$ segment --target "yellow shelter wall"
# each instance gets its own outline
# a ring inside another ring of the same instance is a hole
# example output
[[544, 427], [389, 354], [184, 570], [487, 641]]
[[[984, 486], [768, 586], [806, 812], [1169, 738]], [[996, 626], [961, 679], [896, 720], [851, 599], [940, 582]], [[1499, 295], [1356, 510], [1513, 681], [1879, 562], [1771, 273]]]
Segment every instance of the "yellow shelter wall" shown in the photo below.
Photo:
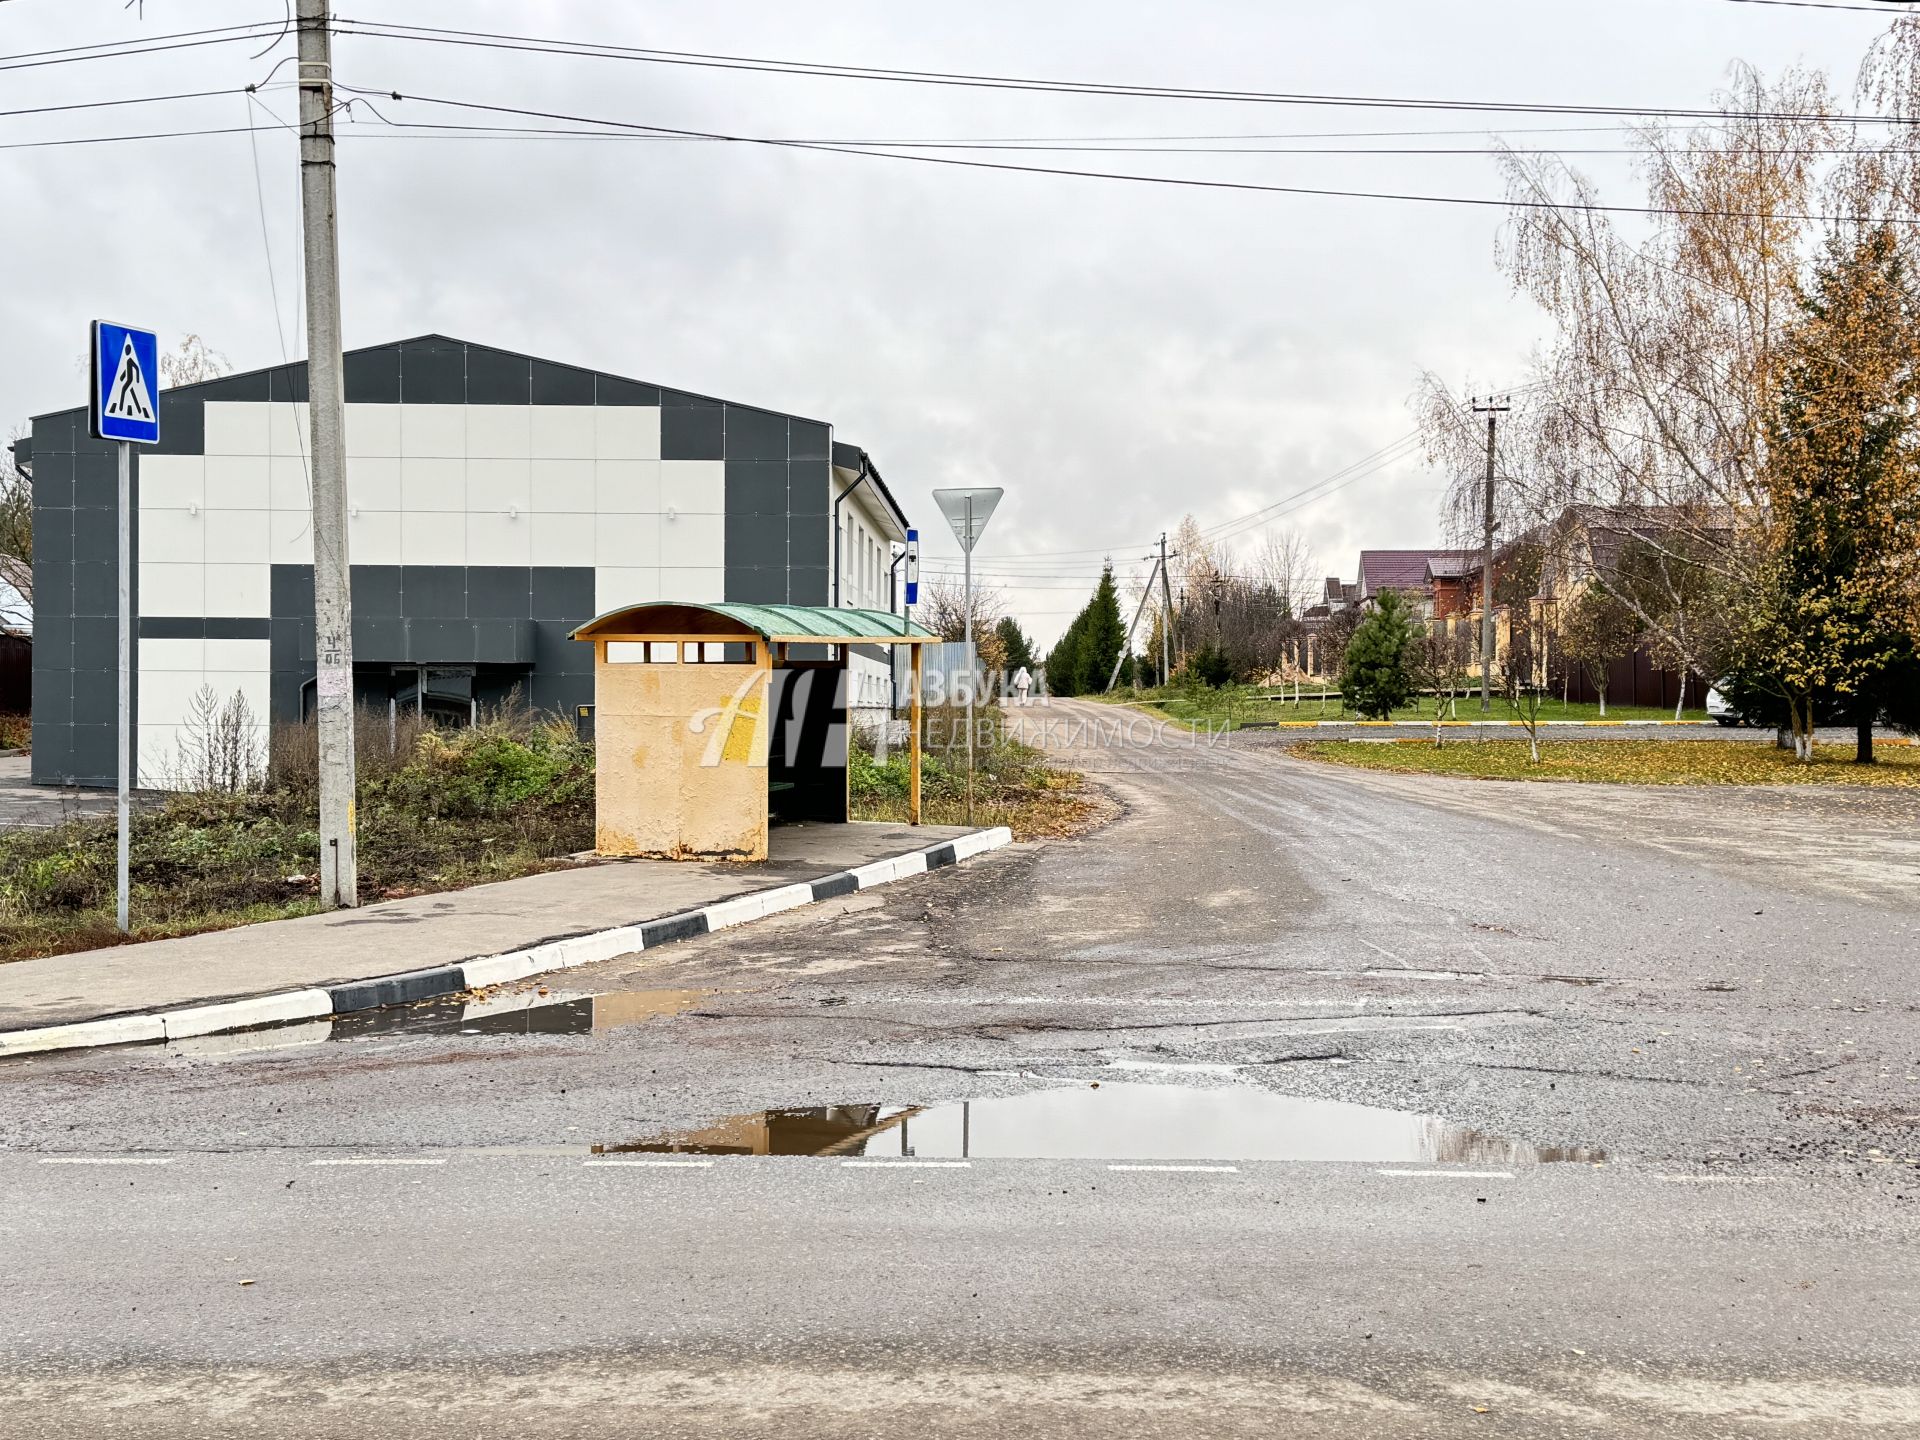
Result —
[[604, 646], [597, 646], [594, 717], [597, 759], [596, 850], [605, 855], [762, 861], [767, 855], [766, 707], [769, 671], [764, 664], [607, 664]]

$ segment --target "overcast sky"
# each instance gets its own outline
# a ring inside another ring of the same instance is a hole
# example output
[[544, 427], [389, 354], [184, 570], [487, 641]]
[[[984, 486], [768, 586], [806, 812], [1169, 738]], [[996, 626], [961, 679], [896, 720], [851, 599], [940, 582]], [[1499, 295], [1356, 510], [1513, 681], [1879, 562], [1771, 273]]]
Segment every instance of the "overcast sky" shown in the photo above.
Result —
[[[828, 420], [867, 450], [928, 538], [929, 572], [957, 553], [928, 496], [938, 485], [999, 484], [1008, 492], [978, 557], [1033, 632], [1050, 640], [1083, 599], [1107, 552], [1124, 574], [1185, 512], [1219, 525], [1309, 486], [1409, 433], [1408, 397], [1423, 369], [1482, 387], [1518, 378], [1542, 327], [1493, 268], [1497, 209], [1186, 189], [736, 145], [644, 139], [401, 137], [362, 111], [340, 148], [343, 308], [349, 347], [432, 331]], [[1479, 0], [1467, 7], [1412, 0], [1193, 0], [1175, 7], [1110, 0], [980, 0], [940, 7], [881, 0], [601, 0], [338, 0], [344, 16], [681, 50], [939, 71], [1245, 90], [1676, 107], [1703, 105], [1737, 58], [1771, 71], [1800, 60], [1833, 70], [1843, 92], [1882, 19], [1869, 13], [1715, 0]], [[280, 131], [257, 135], [267, 243], [247, 134], [1, 150], [0, 429], [84, 400], [84, 324], [98, 314], [201, 335], [243, 369], [302, 354], [295, 141]], [[1554, 131], [1593, 120], [1062, 95], [760, 74], [341, 36], [337, 78], [376, 89], [678, 128], [812, 139], [1231, 137], [1420, 131], [1400, 138], [1226, 139], [1220, 145], [1483, 147], [1493, 126], [1518, 144], [1617, 148], [1621, 131]], [[957, 157], [1302, 186], [1497, 197], [1495, 163], [1484, 155], [1114, 155], [935, 151]], [[291, 52], [291, 39], [180, 49], [128, 58], [0, 70], [0, 110], [245, 86]], [[0, 0], [0, 56], [281, 17], [282, 0]], [[1326, 571], [1351, 577], [1360, 548], [1435, 544], [1440, 478], [1412, 456], [1289, 514]], [[249, 124], [244, 96], [0, 119], [0, 143]], [[379, 100], [386, 118], [510, 125], [512, 117]], [[1581, 158], [1621, 202], [1641, 198], [1626, 161]], [[288, 62], [261, 95], [281, 118], [295, 113]]]

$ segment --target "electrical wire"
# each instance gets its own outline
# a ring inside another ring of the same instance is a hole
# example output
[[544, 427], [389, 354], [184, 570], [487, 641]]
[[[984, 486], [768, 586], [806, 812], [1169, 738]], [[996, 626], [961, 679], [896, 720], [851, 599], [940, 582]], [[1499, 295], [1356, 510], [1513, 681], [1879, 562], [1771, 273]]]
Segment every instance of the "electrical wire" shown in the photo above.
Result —
[[[180, 40], [176, 43], [155, 43], [172, 37], [154, 37], [152, 41], [132, 42], [102, 42], [98, 44], [0, 57], [0, 71], [8, 71], [174, 51], [262, 38], [261, 26], [257, 23], [247, 27], [218, 27], [222, 29], [240, 29], [243, 33], [219, 34], [203, 31], [180, 32], [181, 36], [205, 35], [210, 38]], [[95, 53], [73, 53], [88, 50]]]
[[209, 98], [245, 92], [242, 86], [218, 89], [51, 105], [26, 107], [0, 111], [0, 119], [30, 115], [45, 114]]
[[[1513, 102], [1182, 87], [918, 70], [662, 49], [604, 42], [339, 18], [334, 26], [336, 33], [460, 46], [767, 73], [913, 84], [1139, 98], [1375, 109], [1664, 118], [1725, 119], [1724, 111], [1694, 107], [1652, 107], [1536, 102]], [[1808, 112], [1755, 112], [1746, 119], [1898, 120], [1888, 116], [1816, 116]]]
[[[536, 109], [338, 84], [335, 88], [359, 95], [385, 95], [397, 102], [411, 101], [442, 107], [665, 134], [691, 136], [736, 143], [977, 170], [1105, 180], [1196, 189], [1469, 206], [1474, 208], [1575, 210], [1592, 213], [1731, 219], [1770, 219], [1814, 224], [1865, 218], [1818, 214], [1772, 214], [1714, 209], [1586, 203], [1565, 205], [1552, 201], [1323, 187], [1287, 186], [1250, 182], [1049, 166], [1035, 166], [847, 146], [654, 125]], [[1920, 218], [1890, 222], [1906, 225], [1920, 224]]]

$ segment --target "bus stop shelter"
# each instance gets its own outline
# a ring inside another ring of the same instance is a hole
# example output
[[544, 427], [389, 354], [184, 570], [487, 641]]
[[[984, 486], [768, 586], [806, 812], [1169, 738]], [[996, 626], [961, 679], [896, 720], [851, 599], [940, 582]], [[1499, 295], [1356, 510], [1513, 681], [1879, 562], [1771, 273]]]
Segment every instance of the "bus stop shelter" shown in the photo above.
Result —
[[602, 855], [744, 861], [765, 860], [771, 817], [845, 824], [849, 817], [847, 674], [852, 647], [911, 648], [909, 819], [921, 822], [921, 735], [922, 647], [939, 637], [894, 613], [870, 610], [728, 603], [652, 602], [609, 611], [572, 632], [574, 639], [594, 645], [595, 700], [591, 726], [596, 754], [596, 851]]

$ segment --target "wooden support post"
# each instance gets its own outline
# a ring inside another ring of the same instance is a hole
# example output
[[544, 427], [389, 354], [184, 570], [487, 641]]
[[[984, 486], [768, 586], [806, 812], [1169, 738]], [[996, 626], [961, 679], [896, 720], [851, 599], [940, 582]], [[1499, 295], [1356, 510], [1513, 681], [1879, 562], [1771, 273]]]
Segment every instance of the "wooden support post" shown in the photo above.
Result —
[[910, 792], [909, 800], [910, 824], [917, 826], [922, 822], [922, 688], [924, 646], [919, 644], [909, 646], [911, 655], [909, 712], [910, 724]]

